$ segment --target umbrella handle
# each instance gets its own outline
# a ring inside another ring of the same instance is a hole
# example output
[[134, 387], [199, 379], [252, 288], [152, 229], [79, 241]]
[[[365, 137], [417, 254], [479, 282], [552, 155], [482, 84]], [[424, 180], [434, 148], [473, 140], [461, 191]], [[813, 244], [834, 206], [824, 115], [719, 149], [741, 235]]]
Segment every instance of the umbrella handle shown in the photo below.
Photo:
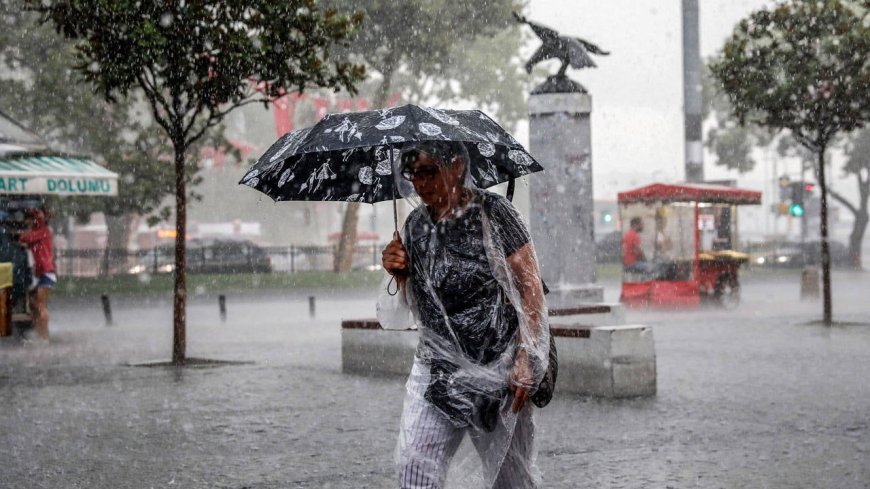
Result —
[[393, 205], [394, 227], [394, 231], [398, 232], [398, 227], [397, 206], [397, 202], [395, 190], [395, 186], [394, 185], [393, 192]]
[[[394, 177], [394, 181], [392, 187], [393, 208], [394, 226], [394, 231], [398, 232], [398, 224], [397, 203], [397, 199], [396, 190], [397, 184], [395, 174]], [[394, 157], [394, 153], [392, 145], [388, 145], [388, 150], [390, 155], [390, 159], [391, 171], [395, 172]]]

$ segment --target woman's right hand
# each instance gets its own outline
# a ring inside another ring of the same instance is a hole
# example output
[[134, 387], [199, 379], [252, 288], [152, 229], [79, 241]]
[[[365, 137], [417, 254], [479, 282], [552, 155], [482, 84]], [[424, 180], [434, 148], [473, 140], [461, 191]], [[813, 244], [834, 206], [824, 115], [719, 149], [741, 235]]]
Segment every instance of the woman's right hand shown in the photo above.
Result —
[[398, 232], [394, 232], [394, 238], [386, 247], [382, 253], [382, 264], [385, 270], [392, 275], [398, 278], [405, 278], [409, 273], [409, 262], [408, 255], [404, 247]]

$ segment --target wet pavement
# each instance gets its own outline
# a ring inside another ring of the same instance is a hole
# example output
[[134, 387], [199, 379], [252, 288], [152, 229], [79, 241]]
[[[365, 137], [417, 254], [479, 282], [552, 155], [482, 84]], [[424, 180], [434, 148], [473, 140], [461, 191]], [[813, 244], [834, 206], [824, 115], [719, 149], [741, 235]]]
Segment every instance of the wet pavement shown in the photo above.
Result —
[[[280, 488], [395, 488], [392, 461], [403, 392], [403, 378], [364, 378], [340, 373], [340, 319], [373, 316], [373, 291], [336, 294], [317, 293], [317, 318], [309, 318], [307, 293], [228, 296], [228, 320], [220, 322], [216, 297], [193, 297], [189, 308], [188, 354], [192, 357], [252, 362], [240, 365], [180, 369], [126, 365], [169, 358], [171, 338], [171, 304], [168, 299], [127, 299], [113, 303], [115, 326], [105, 327], [99, 303], [54, 302], [52, 310], [53, 343], [45, 347], [0, 341], [0, 487], [21, 488]], [[870, 324], [827, 328], [807, 323], [821, 316], [819, 302], [799, 303], [797, 274], [744, 276], [744, 302], [735, 312], [707, 308], [686, 312], [628, 311], [628, 322], [653, 325], [658, 359], [658, 395], [647, 399], [605, 400], [558, 395], [548, 408], [538, 411], [539, 465], [546, 488], [608, 487], [631, 488], [870, 488]], [[870, 323], [870, 273], [836, 273], [834, 283], [836, 320]], [[605, 283], [607, 300], [618, 298], [617, 284]]]

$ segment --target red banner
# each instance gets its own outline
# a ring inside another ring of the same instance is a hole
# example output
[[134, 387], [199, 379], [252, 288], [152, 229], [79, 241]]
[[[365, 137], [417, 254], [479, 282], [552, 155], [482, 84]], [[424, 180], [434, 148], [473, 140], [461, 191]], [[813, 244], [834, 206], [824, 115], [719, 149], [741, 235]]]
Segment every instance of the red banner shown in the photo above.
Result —
[[[371, 106], [370, 102], [367, 98], [359, 97], [341, 97], [333, 101], [327, 97], [312, 96], [296, 92], [280, 97], [273, 102], [273, 110], [276, 132], [279, 137], [294, 129], [294, 119], [298, 108], [304, 104], [311, 104], [314, 110], [316, 122], [320, 120], [330, 112], [337, 113], [369, 110]], [[400, 93], [394, 93], [387, 100], [387, 106], [395, 106], [401, 99]]]

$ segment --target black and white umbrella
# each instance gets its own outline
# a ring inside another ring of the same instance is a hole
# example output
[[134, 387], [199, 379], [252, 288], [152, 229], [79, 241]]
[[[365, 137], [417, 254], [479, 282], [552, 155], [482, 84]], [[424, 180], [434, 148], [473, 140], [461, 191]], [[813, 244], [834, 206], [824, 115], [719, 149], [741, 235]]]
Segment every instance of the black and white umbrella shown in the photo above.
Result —
[[261, 191], [276, 201], [337, 201], [373, 203], [395, 199], [398, 193], [394, 173], [399, 152], [405, 144], [422, 141], [459, 141], [466, 145], [470, 159], [469, 174], [477, 187], [486, 188], [544, 169], [505, 129], [479, 110], [443, 110], [412, 105], [398, 107], [364, 112], [329, 114], [312, 127], [297, 130], [284, 135], [265, 152], [239, 182]]

